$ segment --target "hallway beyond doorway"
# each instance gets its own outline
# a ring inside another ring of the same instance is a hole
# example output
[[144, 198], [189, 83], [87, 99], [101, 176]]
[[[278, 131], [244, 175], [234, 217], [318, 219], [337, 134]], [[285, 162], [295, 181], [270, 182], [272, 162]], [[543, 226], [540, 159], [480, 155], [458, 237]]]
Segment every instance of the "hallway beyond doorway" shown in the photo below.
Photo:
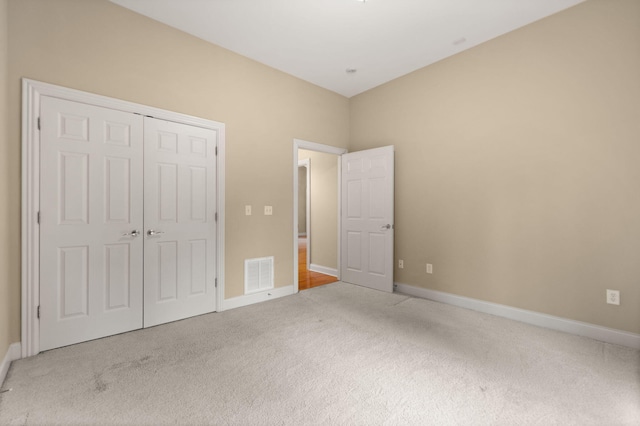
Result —
[[307, 237], [298, 237], [298, 268], [299, 284], [298, 288], [300, 291], [338, 281], [336, 277], [308, 270], [306, 265], [307, 253]]

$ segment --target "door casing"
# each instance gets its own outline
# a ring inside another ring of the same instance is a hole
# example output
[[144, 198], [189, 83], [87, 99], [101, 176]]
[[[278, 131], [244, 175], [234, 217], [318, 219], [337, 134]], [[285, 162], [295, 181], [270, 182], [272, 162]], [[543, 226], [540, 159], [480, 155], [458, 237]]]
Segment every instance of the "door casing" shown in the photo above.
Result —
[[21, 357], [34, 356], [40, 352], [40, 344], [38, 310], [40, 295], [39, 289], [40, 261], [39, 256], [40, 242], [38, 216], [40, 208], [40, 134], [38, 122], [41, 96], [48, 96], [157, 118], [214, 130], [219, 134], [216, 177], [217, 181], [217, 257], [218, 285], [216, 291], [216, 311], [223, 310], [224, 290], [224, 238], [225, 208], [224, 204], [225, 172], [225, 125], [218, 122], [77, 90], [23, 78], [22, 83], [22, 162], [21, 273]]

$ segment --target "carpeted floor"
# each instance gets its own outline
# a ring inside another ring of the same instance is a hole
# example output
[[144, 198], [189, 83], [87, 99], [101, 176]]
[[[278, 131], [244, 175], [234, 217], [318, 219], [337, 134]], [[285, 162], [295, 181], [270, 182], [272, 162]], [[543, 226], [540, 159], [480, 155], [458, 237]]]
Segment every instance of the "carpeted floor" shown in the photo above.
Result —
[[273, 424], [342, 424], [369, 425], [392, 424], [535, 425], [640, 425], [640, 351], [544, 329], [485, 314], [397, 294], [387, 294], [337, 282], [272, 301], [54, 350], [13, 363], [2, 389], [13, 389], [0, 394], [0, 425], [81, 424], [227, 424], [250, 425]]

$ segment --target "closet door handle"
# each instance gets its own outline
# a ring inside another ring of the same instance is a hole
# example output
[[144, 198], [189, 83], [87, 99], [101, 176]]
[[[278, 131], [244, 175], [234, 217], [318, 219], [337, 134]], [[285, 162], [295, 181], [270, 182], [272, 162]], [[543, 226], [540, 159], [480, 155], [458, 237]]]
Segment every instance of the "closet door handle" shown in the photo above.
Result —
[[151, 229], [150, 228], [147, 232], [148, 237], [149, 236], [153, 236], [163, 234], [165, 233], [162, 231], [158, 231]]
[[125, 233], [121, 235], [123, 236], [127, 236], [134, 237], [134, 238], [140, 235], [140, 231], [136, 230], [134, 230], [129, 233]]

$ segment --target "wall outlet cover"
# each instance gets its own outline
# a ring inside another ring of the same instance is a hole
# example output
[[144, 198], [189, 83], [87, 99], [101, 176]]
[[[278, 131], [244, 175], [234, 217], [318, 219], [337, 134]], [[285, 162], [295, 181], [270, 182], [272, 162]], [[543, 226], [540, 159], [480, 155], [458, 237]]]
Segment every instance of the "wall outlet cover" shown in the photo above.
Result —
[[620, 292], [616, 290], [612, 290], [608, 289], [606, 291], [606, 300], [607, 304], [618, 305], [620, 305]]

